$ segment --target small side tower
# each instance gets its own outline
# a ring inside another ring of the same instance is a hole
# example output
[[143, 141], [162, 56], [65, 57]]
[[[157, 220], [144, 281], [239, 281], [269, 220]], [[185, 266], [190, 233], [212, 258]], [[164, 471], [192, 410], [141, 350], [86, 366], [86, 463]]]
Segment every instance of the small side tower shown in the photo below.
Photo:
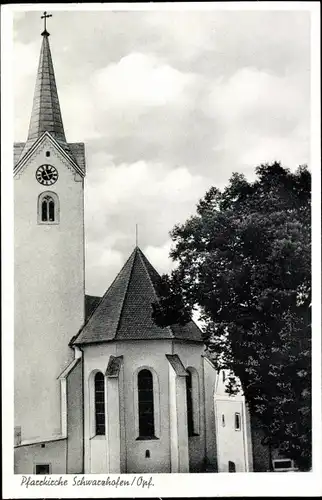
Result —
[[[27, 142], [15, 144], [14, 186], [15, 290], [14, 375], [15, 443], [16, 449], [15, 470], [20, 473], [65, 473], [62, 456], [66, 453], [67, 405], [62, 389], [63, 385], [60, 378], [74, 359], [74, 351], [69, 346], [69, 339], [78, 332], [84, 321], [84, 199], [85, 156], [83, 143], [67, 143], [64, 130], [49, 43], [49, 34], [45, 26], [42, 36], [42, 43]], [[57, 446], [48, 467], [41, 469], [36, 464], [44, 459], [37, 457], [38, 449], [51, 446]], [[49, 16], [45, 12], [44, 21]], [[60, 468], [55, 467], [55, 459]]]

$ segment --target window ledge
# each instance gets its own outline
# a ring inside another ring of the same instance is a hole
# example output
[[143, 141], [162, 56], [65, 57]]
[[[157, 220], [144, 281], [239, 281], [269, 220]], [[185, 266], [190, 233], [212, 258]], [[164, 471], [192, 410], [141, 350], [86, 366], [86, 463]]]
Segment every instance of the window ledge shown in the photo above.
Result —
[[102, 440], [106, 439], [106, 435], [104, 433], [104, 435], [102, 434], [98, 434], [100, 435], [95, 435], [90, 438], [90, 440]]
[[59, 223], [59, 221], [38, 221], [38, 225], [47, 225], [45, 226], [58, 225]]
[[194, 433], [190, 435], [188, 435], [188, 438], [194, 437], [198, 437], [201, 435], [198, 433]]
[[136, 441], [144, 441], [159, 440], [159, 438], [155, 436], [138, 436], [140, 437], [136, 438]]

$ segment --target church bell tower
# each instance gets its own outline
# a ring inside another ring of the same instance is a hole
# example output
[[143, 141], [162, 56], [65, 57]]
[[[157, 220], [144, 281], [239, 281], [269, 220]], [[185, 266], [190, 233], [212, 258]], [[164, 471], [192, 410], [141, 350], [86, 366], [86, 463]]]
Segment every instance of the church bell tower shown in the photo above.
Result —
[[26, 142], [14, 144], [14, 233], [15, 297], [14, 368], [15, 446], [24, 447], [23, 461], [32, 453], [33, 444], [59, 441], [64, 438], [64, 408], [59, 377], [74, 359], [74, 351], [69, 345], [70, 340], [78, 331], [84, 323], [84, 194], [85, 156], [83, 143], [67, 143], [58, 96], [46, 22], [48, 15], [44, 13], [44, 28], [29, 129]]

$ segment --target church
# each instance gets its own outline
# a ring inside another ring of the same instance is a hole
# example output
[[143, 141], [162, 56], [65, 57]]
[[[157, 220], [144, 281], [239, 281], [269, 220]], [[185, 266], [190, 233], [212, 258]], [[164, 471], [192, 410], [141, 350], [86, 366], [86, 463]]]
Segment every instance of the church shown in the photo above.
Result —
[[252, 447], [248, 416], [243, 396], [227, 396], [224, 389], [224, 373], [218, 373], [205, 355], [201, 331], [193, 321], [184, 326], [176, 324], [161, 329], [152, 320], [152, 304], [158, 300], [159, 275], [140, 248], [135, 247], [103, 297], [85, 296], [84, 217], [85, 147], [83, 143], [69, 143], [66, 138], [58, 96], [45, 14], [45, 21], [30, 124], [26, 142], [14, 144], [14, 260], [15, 264], [14, 401], [14, 465], [16, 474], [139, 473], [245, 472], [253, 470]]

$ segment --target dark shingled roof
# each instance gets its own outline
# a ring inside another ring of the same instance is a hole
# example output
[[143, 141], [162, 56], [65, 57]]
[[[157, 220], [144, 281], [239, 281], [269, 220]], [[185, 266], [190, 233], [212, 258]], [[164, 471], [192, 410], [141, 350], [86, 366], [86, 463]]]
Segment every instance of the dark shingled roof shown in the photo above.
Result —
[[14, 143], [14, 166], [15, 166], [19, 159], [24, 148], [25, 143], [20, 142], [18, 143]]
[[88, 295], [85, 295], [85, 321], [87, 321], [94, 311], [98, 305], [101, 300], [101, 297], [92, 296]]
[[72, 343], [81, 345], [92, 343], [105, 342], [114, 340], [173, 339], [202, 342], [201, 332], [193, 321], [183, 326], [179, 325], [173, 325], [163, 328], [156, 326], [152, 318], [152, 303], [158, 301], [157, 286], [160, 276], [137, 246], [118, 275], [90, 317]]
[[84, 143], [68, 143], [67, 145], [71, 151], [72, 157], [76, 162], [83, 172], [85, 173], [86, 169], [85, 162], [85, 147]]

